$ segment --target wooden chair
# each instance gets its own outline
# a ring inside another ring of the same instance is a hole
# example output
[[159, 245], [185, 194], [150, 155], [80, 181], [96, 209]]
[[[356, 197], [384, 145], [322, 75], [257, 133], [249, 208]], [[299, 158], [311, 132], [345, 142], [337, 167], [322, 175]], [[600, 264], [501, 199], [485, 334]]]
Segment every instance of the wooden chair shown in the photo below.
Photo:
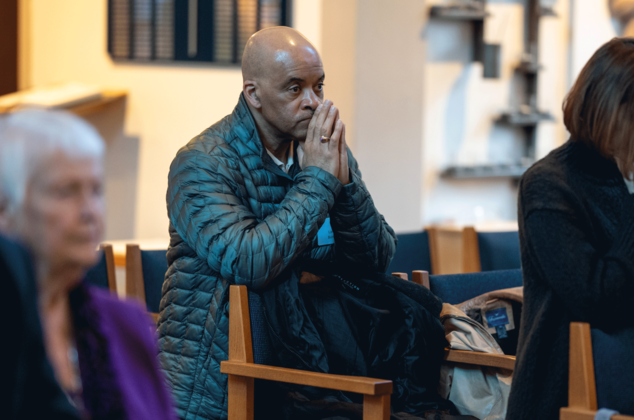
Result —
[[[560, 409], [560, 420], [594, 420], [598, 408], [595, 375], [591, 330], [590, 325], [586, 323], [570, 323], [570, 341], [568, 406]], [[634, 420], [634, 416], [626, 415], [613, 415], [611, 420]], [[623, 372], [623, 375], [631, 375], [632, 371]], [[631, 394], [625, 398], [633, 398]]]
[[[450, 349], [446, 347], [444, 356], [444, 360], [448, 362], [460, 363], [472, 365], [483, 366], [514, 370], [516, 358], [515, 356], [501, 355]], [[430, 278], [428, 272], [420, 270], [412, 271], [412, 282], [425, 286], [430, 289]], [[406, 273], [391, 273], [405, 280], [409, 280]]]
[[459, 227], [455, 226], [431, 226], [426, 228], [429, 235], [429, 245], [431, 261], [432, 273], [438, 275], [468, 273], [484, 271], [520, 268], [519, 240], [516, 223], [503, 223], [478, 226]]
[[126, 244], [126, 264], [125, 268], [126, 276], [126, 296], [138, 299], [144, 305], [155, 322], [158, 321], [159, 314], [158, 314], [161, 295], [161, 291], [167, 269], [167, 265], [166, 250], [141, 250], [138, 244]]
[[471, 266], [474, 262], [467, 257], [472, 246], [468, 241], [470, 237], [462, 228], [449, 226], [431, 226], [427, 228], [429, 238], [429, 242], [432, 274], [447, 274], [462, 273], [469, 269], [475, 269]]
[[229, 351], [228, 360], [221, 362], [221, 372], [228, 375], [228, 416], [230, 420], [252, 420], [254, 416], [254, 379], [259, 379], [332, 389], [364, 394], [363, 415], [363, 420], [388, 420], [390, 416], [390, 396], [392, 392], [392, 381], [378, 379], [319, 373], [258, 364], [254, 364], [249, 305], [247, 290], [245, 286], [231, 285], [230, 290], [229, 342]]
[[87, 272], [85, 278], [88, 283], [94, 285], [109, 289], [112, 292], [117, 293], [117, 289], [114, 259], [114, 255], [112, 246], [107, 244], [101, 244], [100, 247], [102, 254], [100, 261], [92, 268]]

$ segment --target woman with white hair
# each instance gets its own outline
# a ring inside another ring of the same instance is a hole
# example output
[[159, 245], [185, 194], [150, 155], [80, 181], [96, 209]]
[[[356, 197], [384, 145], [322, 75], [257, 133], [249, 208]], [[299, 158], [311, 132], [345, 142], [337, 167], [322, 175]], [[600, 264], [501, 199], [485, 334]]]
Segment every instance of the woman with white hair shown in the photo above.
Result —
[[118, 300], [107, 291], [83, 284], [82, 280], [87, 270], [98, 261], [96, 249], [102, 238], [104, 209], [103, 182], [103, 166], [104, 144], [97, 132], [89, 124], [70, 114], [57, 111], [26, 110], [0, 117], [0, 231], [19, 240], [28, 247], [34, 258], [38, 287], [38, 299], [46, 350], [57, 379], [68, 398], [84, 419], [175, 419], [172, 402], [156, 360], [156, 341], [150, 330], [151, 321], [139, 306]]

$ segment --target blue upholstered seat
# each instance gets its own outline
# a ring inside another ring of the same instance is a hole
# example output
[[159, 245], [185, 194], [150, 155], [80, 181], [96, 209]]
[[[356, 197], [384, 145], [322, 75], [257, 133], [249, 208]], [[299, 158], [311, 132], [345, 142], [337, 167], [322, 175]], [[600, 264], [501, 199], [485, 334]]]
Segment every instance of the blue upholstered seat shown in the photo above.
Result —
[[481, 267], [481, 271], [506, 270], [517, 269], [521, 267], [519, 241], [519, 235], [518, 231], [503, 232], [477, 232], [478, 243]]
[[149, 312], [158, 313], [162, 294], [162, 287], [168, 267], [166, 254], [167, 250], [141, 250], [141, 261], [147, 309]]
[[608, 333], [592, 328], [592, 345], [598, 407], [616, 410], [622, 414], [634, 415], [634, 329], [630, 328]]
[[520, 269], [513, 270], [501, 270], [484, 272], [446, 275], [430, 275], [430, 290], [444, 302], [451, 304], [458, 304], [477, 296], [491, 291], [522, 286], [522, 273]]
[[410, 273], [415, 270], [422, 270], [431, 271], [431, 265], [428, 232], [424, 231], [421, 232], [402, 234], [397, 235], [398, 242], [396, 252], [389, 267], [386, 272], [388, 273], [399, 272]]
[[266, 322], [264, 316], [262, 303], [260, 295], [253, 292], [248, 292], [248, 296], [251, 328], [254, 363], [268, 365], [274, 365], [274, 356]]
[[107, 289], [109, 289], [108, 277], [106, 260], [105, 253], [101, 252], [101, 257], [98, 263], [87, 272], [85, 276], [84, 281], [89, 284]]

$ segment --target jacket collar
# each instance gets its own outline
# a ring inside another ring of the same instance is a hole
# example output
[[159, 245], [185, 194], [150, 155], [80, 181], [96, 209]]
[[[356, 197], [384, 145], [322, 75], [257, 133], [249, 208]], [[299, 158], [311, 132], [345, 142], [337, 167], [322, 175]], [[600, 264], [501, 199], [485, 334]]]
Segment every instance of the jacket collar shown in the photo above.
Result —
[[245, 145], [246, 147], [257, 155], [262, 157], [265, 152], [264, 147], [258, 133], [254, 119], [248, 107], [245, 99], [243, 93], [241, 93], [237, 104], [232, 114], [232, 120], [231, 129], [233, 136]]
[[[255, 121], [247, 104], [243, 93], [241, 93], [237, 104], [232, 113], [232, 117], [231, 130], [233, 134], [233, 138], [241, 142], [251, 151], [262, 159], [265, 168], [279, 176], [292, 179], [298, 174], [299, 163], [294, 164], [288, 174], [277, 167], [266, 151], [258, 133]], [[292, 146], [297, 148], [297, 142]]]

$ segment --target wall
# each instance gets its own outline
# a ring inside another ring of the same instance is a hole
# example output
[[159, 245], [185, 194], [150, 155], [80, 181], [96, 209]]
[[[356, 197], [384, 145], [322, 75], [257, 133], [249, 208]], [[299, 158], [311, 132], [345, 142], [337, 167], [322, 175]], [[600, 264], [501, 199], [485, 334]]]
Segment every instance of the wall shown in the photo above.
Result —
[[[427, 19], [424, 35], [426, 46], [426, 61], [423, 77], [424, 114], [423, 159], [421, 165], [424, 169], [423, 180], [422, 223], [445, 222], [470, 223], [491, 219], [516, 220], [516, 187], [510, 179], [487, 179], [453, 180], [439, 178], [439, 172], [449, 164], [472, 165], [506, 162], [518, 158], [523, 144], [521, 132], [494, 124], [494, 120], [502, 111], [510, 108], [517, 97], [514, 91], [514, 69], [519, 63], [523, 49], [524, 13], [524, 2], [513, 0], [489, 0], [486, 7], [490, 15], [485, 21], [485, 42], [501, 44], [501, 77], [497, 79], [482, 79], [482, 64], [471, 61], [471, 30], [468, 24]], [[567, 88], [568, 49], [569, 37], [568, 0], [558, 0], [556, 7], [558, 18], [543, 18], [540, 22], [540, 60], [544, 68], [539, 77], [538, 95], [539, 109], [550, 111], [557, 121], [542, 123], [538, 128], [537, 152], [538, 158], [565, 141], [565, 129], [562, 123], [560, 107]], [[426, 2], [428, 6], [443, 3], [439, 0]]]
[[573, 82], [585, 64], [596, 50], [603, 44], [618, 35], [614, 23], [611, 18], [608, 5], [608, 0], [573, 0], [573, 4], [571, 8], [571, 14], [574, 24], [572, 25], [571, 66], [570, 78]]
[[355, 108], [355, 152], [365, 180], [377, 208], [396, 231], [415, 230], [421, 226], [422, 171], [423, 101], [424, 42], [421, 36], [427, 8], [423, 2], [416, 0], [364, 0], [357, 12]]
[[[21, 0], [23, 37], [20, 47], [20, 59], [23, 66], [20, 83], [22, 88], [71, 80], [111, 87], [127, 89], [129, 93], [125, 111], [125, 126], [118, 130], [107, 125], [123, 120], [116, 115], [101, 122], [102, 128], [110, 133], [108, 141], [106, 196], [109, 207], [107, 218], [107, 239], [150, 238], [167, 238], [168, 224], [165, 206], [165, 196], [169, 165], [177, 150], [196, 134], [233, 110], [241, 90], [241, 72], [235, 66], [191, 65], [114, 64], [106, 53], [106, 28], [107, 2], [103, 0]], [[295, 27], [303, 33], [320, 49], [321, 43], [321, 0], [295, 0], [293, 12]]]
[[321, 17], [323, 15], [321, 33], [322, 33], [320, 50], [325, 72], [325, 97], [332, 100], [339, 110], [340, 117], [346, 124], [346, 140], [349, 147], [354, 151], [356, 137], [354, 116], [356, 111], [355, 104], [356, 79], [358, 70], [356, 53], [357, 41], [357, 26], [358, 0], [322, 0]]
[[[488, 0], [487, 10], [490, 14], [485, 23], [485, 41], [502, 45], [502, 76], [498, 79], [482, 79], [482, 64], [471, 62], [471, 31], [468, 24], [429, 20], [429, 8], [443, 0], [414, 1], [366, 0], [362, 2], [324, 0], [323, 53], [327, 74], [335, 64], [337, 83], [334, 93], [327, 80], [327, 96], [340, 95], [348, 113], [352, 112], [353, 148], [377, 207], [397, 232], [418, 230], [428, 223], [443, 222], [471, 223], [491, 219], [516, 219], [517, 188], [511, 179], [449, 180], [440, 178], [439, 173], [450, 164], [502, 163], [518, 157], [523, 147], [522, 133], [496, 125], [492, 122], [502, 110], [508, 109], [516, 98], [513, 69], [519, 62], [523, 48], [524, 2], [520, 0]], [[556, 116], [556, 121], [541, 124], [538, 131], [537, 152], [539, 158], [566, 140], [566, 132], [561, 120], [560, 105], [569, 85], [569, 45], [570, 41], [569, 0], [559, 0], [555, 9], [560, 17], [541, 19], [540, 48], [544, 70], [540, 73], [539, 106]], [[341, 20], [348, 22], [344, 31]]]

